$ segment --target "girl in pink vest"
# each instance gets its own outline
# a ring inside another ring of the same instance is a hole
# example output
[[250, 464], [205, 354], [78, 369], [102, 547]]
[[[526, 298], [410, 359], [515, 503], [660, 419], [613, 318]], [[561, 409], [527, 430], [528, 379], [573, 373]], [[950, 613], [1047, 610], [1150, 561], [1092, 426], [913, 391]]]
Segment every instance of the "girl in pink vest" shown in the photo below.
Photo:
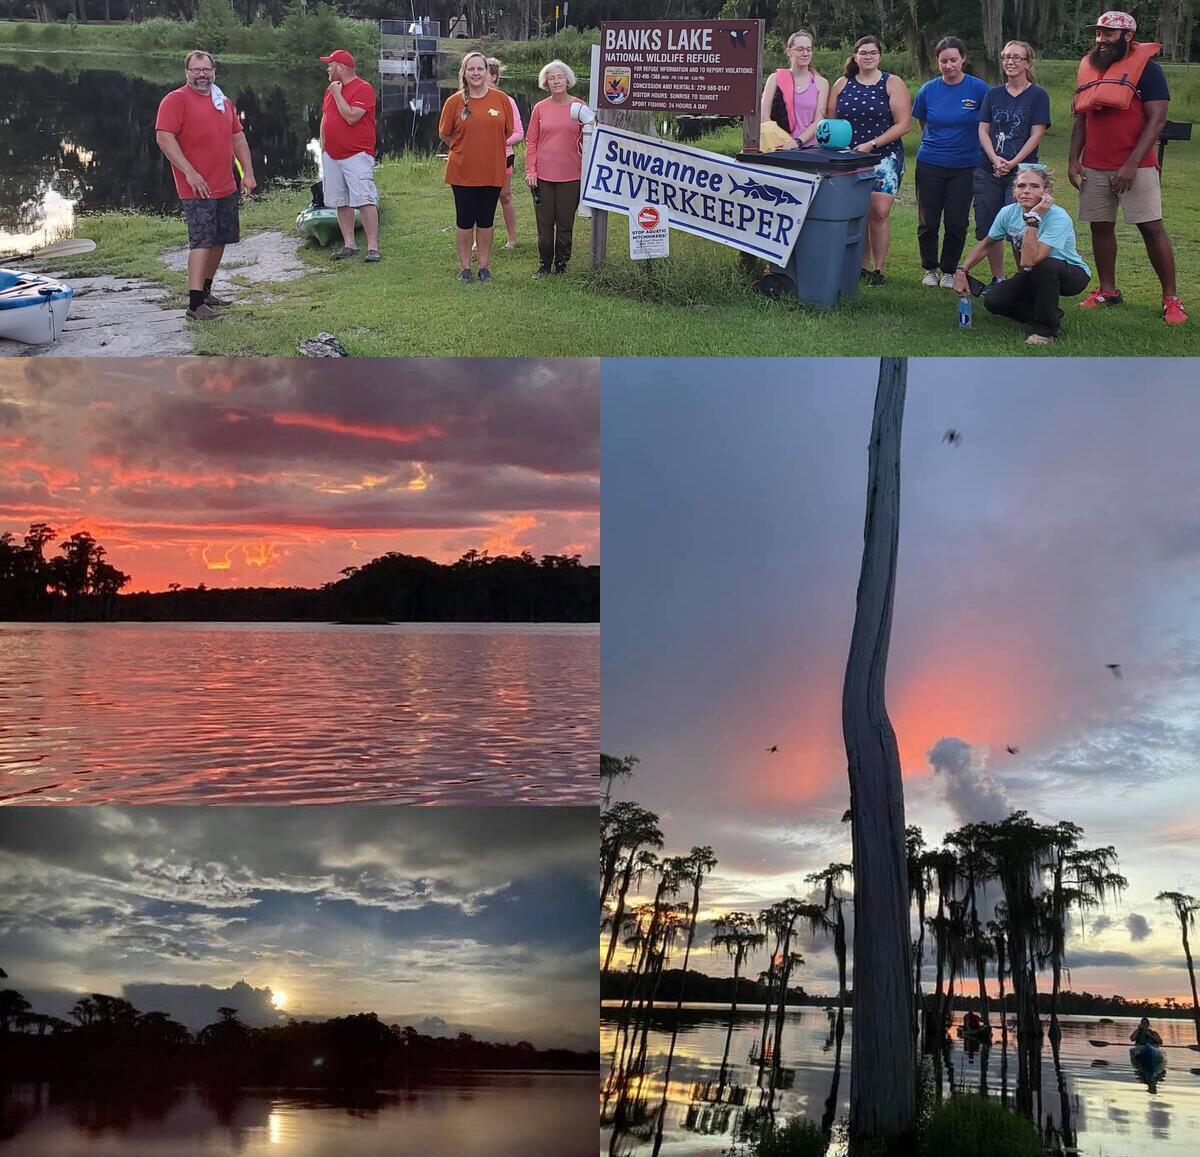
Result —
[[816, 123], [824, 115], [829, 93], [829, 83], [812, 68], [813, 38], [809, 32], [801, 30], [794, 33], [787, 39], [786, 50], [790, 68], [776, 70], [767, 80], [761, 99], [760, 112], [763, 120], [772, 120], [789, 133], [799, 148], [815, 146]]

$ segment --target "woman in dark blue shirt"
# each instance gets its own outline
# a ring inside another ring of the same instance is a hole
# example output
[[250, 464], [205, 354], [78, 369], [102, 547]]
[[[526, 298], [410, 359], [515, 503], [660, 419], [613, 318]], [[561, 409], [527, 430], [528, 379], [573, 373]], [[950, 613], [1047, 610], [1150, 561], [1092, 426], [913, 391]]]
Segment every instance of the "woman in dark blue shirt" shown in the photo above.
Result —
[[[972, 177], [979, 154], [978, 112], [989, 89], [985, 82], [964, 72], [965, 51], [960, 39], [946, 36], [935, 47], [940, 76], [925, 83], [919, 91], [911, 111], [922, 127], [922, 142], [917, 154], [916, 191], [918, 214], [918, 242], [924, 275], [922, 285], [953, 289], [954, 271], [965, 247], [972, 194]], [[943, 233], [939, 254], [939, 231]]]
[[[1002, 49], [1001, 61], [1006, 83], [989, 89], [978, 114], [978, 133], [981, 151], [973, 177], [975, 235], [977, 242], [987, 237], [992, 223], [1002, 207], [1013, 202], [1013, 179], [1019, 164], [1038, 162], [1038, 146], [1051, 123], [1049, 95], [1033, 77], [1034, 50], [1025, 41], [1009, 41]], [[993, 283], [1001, 279], [1004, 271], [1003, 247], [994, 247], [988, 254]]]

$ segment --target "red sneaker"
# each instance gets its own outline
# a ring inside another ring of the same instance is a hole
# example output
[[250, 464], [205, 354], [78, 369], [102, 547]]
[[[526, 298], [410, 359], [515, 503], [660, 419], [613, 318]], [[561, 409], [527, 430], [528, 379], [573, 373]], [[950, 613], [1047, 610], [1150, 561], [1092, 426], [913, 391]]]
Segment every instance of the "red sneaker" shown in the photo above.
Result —
[[1110, 306], [1123, 304], [1123, 298], [1119, 290], [1109, 294], [1104, 294], [1097, 288], [1084, 299], [1078, 303], [1078, 307], [1084, 309], [1093, 309], [1102, 306]]
[[1163, 321], [1169, 325], [1181, 325], [1188, 321], [1188, 317], [1178, 296], [1163, 298]]

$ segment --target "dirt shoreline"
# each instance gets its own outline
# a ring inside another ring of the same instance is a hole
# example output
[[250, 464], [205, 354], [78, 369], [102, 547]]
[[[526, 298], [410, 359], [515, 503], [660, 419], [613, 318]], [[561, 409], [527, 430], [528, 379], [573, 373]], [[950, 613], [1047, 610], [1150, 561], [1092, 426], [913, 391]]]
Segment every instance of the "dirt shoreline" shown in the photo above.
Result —
[[[185, 319], [185, 300], [181, 292], [154, 281], [108, 275], [70, 276], [53, 273], [75, 289], [71, 312], [60, 339], [51, 345], [37, 346], [11, 341], [0, 341], [0, 357], [167, 357], [194, 354], [193, 325]], [[305, 240], [273, 229], [247, 235], [241, 242], [227, 247], [213, 292], [238, 304], [269, 303], [273, 298], [268, 286], [324, 272], [304, 264], [298, 252]], [[165, 267], [179, 272], [186, 268], [187, 248], [178, 246], [161, 254]]]

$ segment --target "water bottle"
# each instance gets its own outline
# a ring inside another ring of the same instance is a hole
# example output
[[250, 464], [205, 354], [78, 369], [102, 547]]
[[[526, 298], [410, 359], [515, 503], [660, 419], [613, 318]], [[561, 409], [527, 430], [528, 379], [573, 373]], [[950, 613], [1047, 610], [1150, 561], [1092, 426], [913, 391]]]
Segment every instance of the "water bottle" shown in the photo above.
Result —
[[969, 294], [959, 296], [957, 309], [958, 325], [960, 329], [972, 327], [972, 302]]

